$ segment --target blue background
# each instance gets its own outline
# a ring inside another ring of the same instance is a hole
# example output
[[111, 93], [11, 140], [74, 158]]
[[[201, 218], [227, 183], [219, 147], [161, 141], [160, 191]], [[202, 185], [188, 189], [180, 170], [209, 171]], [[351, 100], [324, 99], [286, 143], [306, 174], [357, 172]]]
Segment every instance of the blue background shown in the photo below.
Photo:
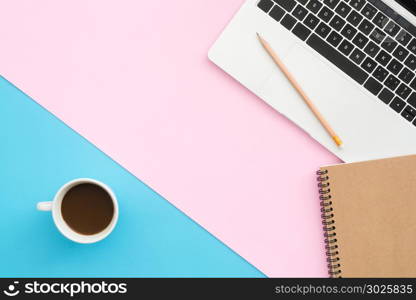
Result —
[[[0, 277], [265, 277], [262, 273], [252, 266], [135, 177], [0, 76], [0, 206], [1, 210], [0, 227]], [[55, 227], [50, 213], [36, 211], [36, 202], [52, 200], [58, 188], [68, 181], [82, 177], [88, 177], [100, 180], [109, 185], [115, 192], [119, 200], [120, 210], [119, 222], [112, 234], [106, 239], [96, 244], [84, 245], [74, 243], [61, 236]]]

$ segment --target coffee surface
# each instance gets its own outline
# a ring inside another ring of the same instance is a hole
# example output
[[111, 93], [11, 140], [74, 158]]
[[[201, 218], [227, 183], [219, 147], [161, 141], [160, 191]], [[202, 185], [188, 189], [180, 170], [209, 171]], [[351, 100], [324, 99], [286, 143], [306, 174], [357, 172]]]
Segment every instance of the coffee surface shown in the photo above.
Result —
[[114, 206], [110, 195], [102, 188], [93, 184], [86, 183], [78, 185], [70, 189], [63, 198], [61, 206], [61, 210], [64, 221], [68, 224], [68, 226], [78, 233], [86, 235], [92, 235], [103, 231], [110, 223], [114, 214]]

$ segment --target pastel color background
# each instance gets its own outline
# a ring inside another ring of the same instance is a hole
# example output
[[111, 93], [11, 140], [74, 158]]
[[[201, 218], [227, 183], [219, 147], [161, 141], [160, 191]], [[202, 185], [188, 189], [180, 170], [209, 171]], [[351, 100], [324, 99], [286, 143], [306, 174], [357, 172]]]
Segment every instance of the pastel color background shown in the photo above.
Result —
[[[0, 220], [1, 239], [0, 248], [0, 277], [127, 277], [263, 277], [264, 275], [170, 204], [156, 193], [9, 83], [0, 76], [0, 155], [1, 159], [0, 176], [0, 206], [2, 213]], [[36, 202], [51, 200], [59, 187], [68, 181], [80, 177], [92, 177], [105, 182], [113, 188], [119, 199], [120, 219], [115, 231], [106, 239], [96, 244], [82, 245], [71, 242], [62, 236], [55, 227], [50, 213], [36, 211]]]
[[[173, 1], [93, 0], [54, 1], [50, 0], [5, 0], [0, 3], [0, 33], [2, 37], [0, 64], [3, 75], [76, 131], [82, 135], [268, 276], [327, 276], [315, 174], [315, 170], [322, 165], [339, 161], [298, 128], [265, 104], [212, 64], [207, 58], [207, 51], [244, 0], [177, 0]], [[45, 193], [54, 190], [46, 186], [39, 189]], [[118, 182], [127, 188], [128, 181]], [[61, 160], [68, 160], [63, 154]]]

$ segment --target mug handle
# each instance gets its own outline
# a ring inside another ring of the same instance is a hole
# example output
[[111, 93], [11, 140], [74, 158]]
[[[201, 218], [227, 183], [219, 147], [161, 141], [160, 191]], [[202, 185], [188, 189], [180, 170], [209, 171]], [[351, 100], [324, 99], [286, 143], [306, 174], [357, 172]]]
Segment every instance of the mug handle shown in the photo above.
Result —
[[37, 203], [37, 209], [40, 211], [51, 211], [52, 209], [52, 201], [47, 201], [49, 202], [41, 202]]

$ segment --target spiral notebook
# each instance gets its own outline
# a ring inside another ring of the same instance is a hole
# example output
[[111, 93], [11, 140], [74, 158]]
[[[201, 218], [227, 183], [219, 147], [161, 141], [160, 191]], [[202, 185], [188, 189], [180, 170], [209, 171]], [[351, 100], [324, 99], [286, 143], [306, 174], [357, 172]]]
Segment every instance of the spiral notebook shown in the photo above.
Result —
[[321, 210], [329, 273], [330, 277], [416, 277], [416, 258], [414, 254], [416, 249], [416, 155], [410, 156], [322, 167], [318, 172], [319, 187], [321, 202]]

